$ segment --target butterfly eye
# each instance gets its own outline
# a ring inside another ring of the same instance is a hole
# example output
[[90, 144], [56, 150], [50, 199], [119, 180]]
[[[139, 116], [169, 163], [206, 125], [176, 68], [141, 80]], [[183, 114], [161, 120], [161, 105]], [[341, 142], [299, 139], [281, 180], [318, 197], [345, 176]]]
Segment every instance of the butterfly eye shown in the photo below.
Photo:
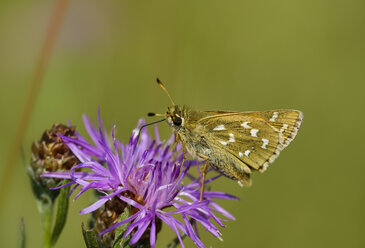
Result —
[[173, 118], [173, 124], [176, 126], [180, 126], [182, 123], [182, 119], [180, 117], [176, 116]]

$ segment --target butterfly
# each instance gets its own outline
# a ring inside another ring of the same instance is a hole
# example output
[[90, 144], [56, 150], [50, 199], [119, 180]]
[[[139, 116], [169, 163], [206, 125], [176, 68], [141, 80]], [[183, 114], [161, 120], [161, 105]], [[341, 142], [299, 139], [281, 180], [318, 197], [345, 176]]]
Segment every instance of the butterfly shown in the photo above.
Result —
[[202, 183], [200, 200], [202, 200], [204, 188], [205, 176], [208, 166], [210, 166], [223, 175], [236, 181], [242, 186], [251, 186], [251, 175], [253, 171], [264, 172], [268, 167], [279, 155], [282, 150], [289, 145], [291, 141], [295, 138], [303, 120], [303, 112], [296, 110], [277, 110], [250, 112], [203, 111], [195, 110], [185, 106], [176, 105], [161, 81], [157, 78], [157, 82], [169, 97], [173, 105], [167, 109], [166, 114], [159, 114], [149, 113], [149, 116], [164, 116], [169, 126], [173, 128], [176, 136], [176, 141], [182, 144], [184, 161], [187, 153], [195, 157], [205, 160], [202, 176]]

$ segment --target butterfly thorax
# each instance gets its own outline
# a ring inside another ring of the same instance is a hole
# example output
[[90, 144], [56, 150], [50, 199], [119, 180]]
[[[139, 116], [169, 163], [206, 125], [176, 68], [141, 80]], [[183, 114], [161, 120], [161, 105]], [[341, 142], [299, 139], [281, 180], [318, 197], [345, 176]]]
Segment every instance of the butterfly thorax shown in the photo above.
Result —
[[205, 112], [193, 110], [186, 106], [184, 106], [174, 105], [176, 106], [168, 107], [166, 114], [166, 120], [169, 126], [171, 126], [175, 131], [182, 132], [186, 129], [193, 130], [196, 126], [197, 121], [207, 115], [203, 113]]
[[210, 153], [209, 147], [205, 146], [204, 137], [203, 126], [199, 125], [197, 122], [208, 115], [206, 112], [202, 111], [193, 110], [189, 107], [176, 105], [177, 106], [169, 107], [166, 113], [166, 120], [169, 125], [173, 128], [179, 139], [187, 149], [188, 153], [194, 157], [198, 157], [197, 153], [205, 156], [210, 155], [206, 153], [208, 152]]

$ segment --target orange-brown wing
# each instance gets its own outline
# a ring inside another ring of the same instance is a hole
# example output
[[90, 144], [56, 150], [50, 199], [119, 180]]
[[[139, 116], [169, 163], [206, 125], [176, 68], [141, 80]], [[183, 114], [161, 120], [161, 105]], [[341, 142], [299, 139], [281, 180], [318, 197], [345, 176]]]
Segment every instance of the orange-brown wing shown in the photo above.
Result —
[[251, 112], [217, 112], [209, 111], [209, 116], [198, 121], [197, 125], [203, 127], [204, 133], [211, 145], [216, 147], [239, 159], [243, 164], [238, 166], [244, 167], [247, 165], [251, 168], [262, 172], [277, 158], [279, 154], [294, 138], [299, 128], [302, 121], [302, 112], [294, 110], [273, 110], [275, 111]]

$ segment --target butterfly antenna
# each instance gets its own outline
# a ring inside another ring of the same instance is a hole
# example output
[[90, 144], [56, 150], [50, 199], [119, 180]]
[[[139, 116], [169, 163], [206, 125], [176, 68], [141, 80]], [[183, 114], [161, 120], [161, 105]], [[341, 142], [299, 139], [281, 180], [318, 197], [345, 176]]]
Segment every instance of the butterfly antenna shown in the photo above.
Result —
[[175, 104], [173, 100], [172, 99], [172, 98], [163, 84], [158, 77], [156, 80], [159, 86], [163, 89], [170, 99], [173, 105], [174, 107], [175, 105]]
[[164, 119], [157, 121], [143, 125], [141, 126], [138, 133], [137, 143], [138, 145], [138, 143], [142, 129], [148, 126], [159, 123], [160, 122], [165, 121], [165, 119]]
[[151, 112], [146, 115], [150, 117], [159, 116], [166, 116], [164, 114], [152, 113]]

